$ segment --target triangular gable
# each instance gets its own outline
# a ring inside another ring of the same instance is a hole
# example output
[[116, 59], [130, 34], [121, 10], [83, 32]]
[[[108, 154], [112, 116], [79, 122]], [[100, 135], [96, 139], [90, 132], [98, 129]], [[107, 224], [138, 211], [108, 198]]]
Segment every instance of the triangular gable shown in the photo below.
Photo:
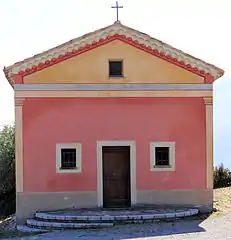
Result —
[[120, 40], [135, 47], [187, 70], [205, 78], [205, 83], [211, 83], [223, 75], [224, 71], [211, 64], [207, 63], [169, 45], [151, 37], [150, 36], [116, 22], [115, 24], [106, 27], [72, 40], [54, 48], [17, 63], [4, 69], [4, 73], [12, 86], [15, 83], [21, 83], [24, 76], [31, 74], [70, 58], [115, 40]]

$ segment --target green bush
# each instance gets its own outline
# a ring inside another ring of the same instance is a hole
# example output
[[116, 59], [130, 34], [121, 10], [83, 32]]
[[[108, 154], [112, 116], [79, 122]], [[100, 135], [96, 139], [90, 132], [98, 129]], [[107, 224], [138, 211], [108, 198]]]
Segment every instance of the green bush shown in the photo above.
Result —
[[15, 149], [14, 143], [15, 133], [15, 128], [14, 126], [6, 125], [0, 133], [0, 215], [2, 216], [6, 216], [11, 214], [15, 212], [15, 153], [14, 149]]
[[215, 167], [214, 170], [214, 188], [219, 188], [231, 186], [231, 174], [228, 168], [225, 168], [223, 164], [219, 164], [221, 165]]

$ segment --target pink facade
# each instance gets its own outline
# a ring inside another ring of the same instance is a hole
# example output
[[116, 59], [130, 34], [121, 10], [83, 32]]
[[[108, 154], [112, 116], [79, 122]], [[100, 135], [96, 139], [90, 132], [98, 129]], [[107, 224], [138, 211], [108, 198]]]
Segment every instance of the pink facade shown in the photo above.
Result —
[[[76, 191], [97, 191], [97, 149], [96, 144], [98, 140], [104, 141], [117, 140], [136, 140], [136, 186], [137, 190], [199, 189], [206, 189], [206, 135], [205, 106], [203, 98], [61, 98], [47, 98], [39, 99], [31, 98], [24, 101], [23, 110], [23, 132], [24, 192], [53, 192]], [[82, 142], [82, 173], [56, 173], [56, 143]], [[175, 141], [176, 171], [150, 171], [150, 141]]]

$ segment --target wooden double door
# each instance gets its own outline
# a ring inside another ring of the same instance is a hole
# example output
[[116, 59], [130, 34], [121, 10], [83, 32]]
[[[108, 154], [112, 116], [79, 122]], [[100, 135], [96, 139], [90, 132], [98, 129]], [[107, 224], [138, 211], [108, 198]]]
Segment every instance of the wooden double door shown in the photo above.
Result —
[[103, 166], [103, 207], [108, 208], [112, 208], [129, 207], [131, 204], [131, 195], [130, 172], [130, 146], [102, 146]]

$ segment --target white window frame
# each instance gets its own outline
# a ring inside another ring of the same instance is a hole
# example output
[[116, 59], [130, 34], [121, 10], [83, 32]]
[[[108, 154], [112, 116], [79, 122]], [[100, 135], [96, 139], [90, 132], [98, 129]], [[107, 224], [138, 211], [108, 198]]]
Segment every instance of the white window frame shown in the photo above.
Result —
[[[63, 143], [61, 144], [56, 144], [56, 173], [78, 173], [82, 172], [82, 144], [80, 143]], [[76, 167], [78, 168], [72, 169], [61, 169], [61, 149], [69, 149], [67, 148], [72, 148], [76, 149]]]
[[[175, 142], [150, 142], [150, 170], [153, 171], [175, 171]], [[155, 152], [155, 148], [158, 147], [169, 147], [169, 166], [158, 166], [156, 165]]]

